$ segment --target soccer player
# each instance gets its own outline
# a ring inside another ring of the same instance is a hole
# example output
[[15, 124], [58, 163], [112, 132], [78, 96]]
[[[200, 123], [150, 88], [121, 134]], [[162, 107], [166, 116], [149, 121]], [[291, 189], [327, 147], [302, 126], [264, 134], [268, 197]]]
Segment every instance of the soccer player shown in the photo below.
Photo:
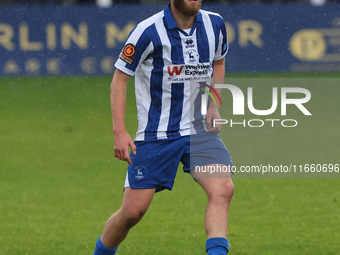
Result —
[[[218, 106], [211, 99], [207, 105], [206, 114], [201, 110], [204, 90], [214, 83], [224, 81], [225, 59], [228, 48], [225, 23], [220, 15], [200, 9], [202, 0], [172, 0], [164, 10], [139, 23], [131, 33], [115, 65], [116, 69], [111, 85], [111, 102], [114, 137], [114, 157], [128, 162], [123, 201], [120, 209], [109, 218], [97, 243], [94, 255], [115, 254], [119, 244], [123, 241], [132, 227], [140, 221], [147, 210], [155, 193], [165, 189], [171, 190], [173, 185], [179, 163], [183, 162], [183, 170], [191, 174], [195, 180], [206, 192], [208, 201], [205, 218], [205, 230], [207, 235], [206, 252], [210, 255], [223, 255], [228, 253], [229, 245], [227, 239], [229, 206], [233, 195], [234, 187], [228, 171], [218, 175], [203, 175], [203, 170], [213, 166], [218, 169], [230, 167], [232, 163], [230, 155], [217, 133], [221, 130], [221, 125], [212, 126], [212, 120], [220, 118]], [[126, 89], [128, 81], [135, 74], [135, 90], [138, 114], [138, 129], [134, 142], [126, 131], [125, 124]]]

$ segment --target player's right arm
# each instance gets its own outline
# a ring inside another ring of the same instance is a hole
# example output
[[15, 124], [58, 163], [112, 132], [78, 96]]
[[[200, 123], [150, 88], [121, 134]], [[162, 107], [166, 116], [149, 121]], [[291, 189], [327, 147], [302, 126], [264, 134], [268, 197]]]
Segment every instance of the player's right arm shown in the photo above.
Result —
[[131, 77], [117, 69], [113, 77], [110, 90], [111, 106], [113, 124], [114, 140], [114, 156], [121, 160], [127, 161], [130, 164], [132, 164], [131, 159], [129, 155], [129, 147], [131, 147], [131, 151], [136, 155], [136, 147], [131, 137], [126, 130], [125, 125], [125, 119], [126, 97], [126, 92], [128, 83]]

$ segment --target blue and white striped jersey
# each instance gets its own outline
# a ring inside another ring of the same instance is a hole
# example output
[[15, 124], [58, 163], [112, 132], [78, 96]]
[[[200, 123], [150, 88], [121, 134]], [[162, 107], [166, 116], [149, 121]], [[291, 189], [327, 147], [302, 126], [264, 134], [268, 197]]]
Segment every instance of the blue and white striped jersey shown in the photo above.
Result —
[[119, 70], [131, 76], [135, 75], [135, 91], [137, 107], [138, 129], [135, 140], [164, 139], [199, 133], [206, 131], [205, 118], [201, 113], [201, 98], [202, 90], [198, 89], [201, 83], [211, 84], [214, 60], [219, 60], [225, 57], [228, 47], [225, 23], [222, 17], [216, 13], [200, 10], [191, 29], [186, 31], [180, 29], [173, 18], [168, 5], [164, 10], [141, 22], [131, 32], [115, 66]]

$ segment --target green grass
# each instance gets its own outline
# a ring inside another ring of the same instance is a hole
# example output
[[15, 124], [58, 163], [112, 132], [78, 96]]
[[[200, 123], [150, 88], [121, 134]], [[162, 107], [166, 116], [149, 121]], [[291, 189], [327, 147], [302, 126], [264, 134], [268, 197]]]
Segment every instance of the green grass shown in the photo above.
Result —
[[[46, 77], [42, 78], [0, 78], [0, 254], [9, 255], [57, 255], [92, 254], [96, 240], [101, 232], [106, 219], [120, 206], [126, 169], [126, 164], [113, 157], [113, 140], [109, 96], [110, 77]], [[326, 254], [340, 254], [340, 178], [233, 178], [236, 188], [230, 211], [229, 239], [232, 245], [231, 254]], [[272, 129], [266, 128], [254, 130], [250, 128], [236, 129], [225, 128], [221, 135], [232, 154], [235, 165], [259, 163], [278, 163], [282, 160], [286, 163], [320, 163], [324, 160], [330, 163], [339, 163], [339, 118], [337, 105], [340, 87], [333, 86], [329, 91], [314, 85], [312, 91], [314, 103], [309, 106], [313, 114], [312, 120], [295, 115], [301, 122], [299, 128], [287, 130], [283, 128]], [[203, 222], [206, 201], [204, 193], [189, 176], [179, 170], [173, 192], [164, 191], [157, 194], [145, 218], [132, 230], [127, 238], [121, 245], [117, 254], [155, 254], [159, 255], [190, 254], [204, 254], [205, 236]], [[132, 84], [128, 92], [127, 130], [132, 134], [136, 131], [136, 109]]]

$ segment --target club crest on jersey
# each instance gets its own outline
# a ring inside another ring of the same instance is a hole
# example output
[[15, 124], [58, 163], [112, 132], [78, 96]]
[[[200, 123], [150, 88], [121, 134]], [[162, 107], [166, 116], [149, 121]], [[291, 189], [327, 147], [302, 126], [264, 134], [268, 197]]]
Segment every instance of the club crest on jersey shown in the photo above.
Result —
[[186, 64], [198, 64], [199, 56], [196, 50], [192, 49], [188, 50], [187, 50], [184, 55], [184, 60]]
[[132, 64], [134, 60], [133, 57], [135, 55], [136, 49], [134, 45], [129, 43], [130, 44], [125, 45], [125, 46], [122, 52], [120, 53], [119, 58], [128, 64]]

